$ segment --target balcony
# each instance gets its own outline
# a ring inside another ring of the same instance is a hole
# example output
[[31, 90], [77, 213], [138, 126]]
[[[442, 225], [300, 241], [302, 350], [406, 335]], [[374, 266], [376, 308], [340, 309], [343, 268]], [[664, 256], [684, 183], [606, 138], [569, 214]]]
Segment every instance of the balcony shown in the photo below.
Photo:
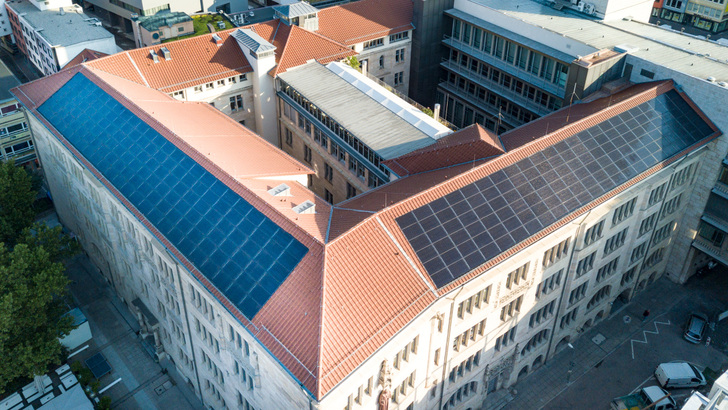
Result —
[[[460, 89], [446, 81], [442, 81], [438, 86], [438, 88], [456, 97], [461, 101], [473, 106], [479, 110], [487, 114], [496, 120], [500, 117], [507, 129], [514, 128], [524, 123], [506, 112], [499, 112], [496, 108], [486, 104], [470, 95], [464, 90]], [[447, 107], [442, 108], [442, 113], [446, 114]]]

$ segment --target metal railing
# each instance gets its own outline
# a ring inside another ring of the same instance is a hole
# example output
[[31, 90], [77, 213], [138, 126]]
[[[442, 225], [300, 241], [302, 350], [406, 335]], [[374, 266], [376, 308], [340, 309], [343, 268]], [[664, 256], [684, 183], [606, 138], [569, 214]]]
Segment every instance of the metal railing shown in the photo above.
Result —
[[[384, 82], [375, 76], [367, 72], [366, 75], [369, 79], [375, 82], [395, 95], [421, 111], [426, 114], [432, 116], [433, 110], [423, 106], [410, 98], [404, 94], [400, 92], [390, 85]], [[452, 130], [456, 131], [460, 128], [444, 119], [440, 117], [441, 118], [437, 118], [438, 122]]]

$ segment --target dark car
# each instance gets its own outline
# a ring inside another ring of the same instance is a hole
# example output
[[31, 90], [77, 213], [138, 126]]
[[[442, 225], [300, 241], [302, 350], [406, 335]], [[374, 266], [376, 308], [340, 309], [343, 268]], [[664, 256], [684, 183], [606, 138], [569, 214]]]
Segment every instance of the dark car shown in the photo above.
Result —
[[685, 329], [684, 338], [688, 341], [692, 343], [700, 343], [705, 335], [706, 330], [708, 322], [708, 319], [706, 315], [699, 313], [691, 313], [686, 324]]

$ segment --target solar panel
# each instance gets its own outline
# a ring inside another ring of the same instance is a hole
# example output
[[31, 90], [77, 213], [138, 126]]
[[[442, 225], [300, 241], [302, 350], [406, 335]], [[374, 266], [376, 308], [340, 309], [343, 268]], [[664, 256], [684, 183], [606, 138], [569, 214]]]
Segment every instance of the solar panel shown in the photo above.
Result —
[[252, 319], [305, 255], [307, 248], [148, 125], [79, 72], [37, 110], [98, 170], [193, 264], [248, 318]]
[[[653, 99], [544, 149], [518, 162], [398, 218], [397, 222], [437, 287], [444, 286], [588, 203], [714, 132], [674, 90]], [[441, 246], [430, 247], [447, 237], [452, 245], [446, 250]], [[448, 208], [456, 209], [453, 203], [457, 203], [458, 210], [446, 218]]]

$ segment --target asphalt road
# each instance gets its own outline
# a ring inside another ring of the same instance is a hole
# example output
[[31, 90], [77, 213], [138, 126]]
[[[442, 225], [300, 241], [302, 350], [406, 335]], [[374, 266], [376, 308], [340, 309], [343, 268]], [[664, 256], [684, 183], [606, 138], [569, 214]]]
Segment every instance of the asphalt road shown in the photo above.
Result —
[[[711, 345], [688, 343], [682, 336], [686, 319], [690, 312], [697, 311], [707, 313], [713, 320], [721, 312], [728, 309], [728, 269], [722, 268], [705, 277], [692, 280], [685, 286], [679, 288], [678, 294], [664, 295], [664, 300], [652, 300], [653, 304], [665, 303], [669, 301], [674, 304], [670, 310], [658, 317], [650, 317], [642, 332], [637, 333], [584, 375], [576, 380], [565, 390], [550, 402], [545, 405], [545, 409], [607, 409], [611, 400], [616, 397], [629, 394], [644, 386], [657, 385], [653, 372], [660, 363], [678, 360], [690, 361], [700, 369], [707, 367], [717, 371], [728, 367], [725, 334], [728, 328], [728, 319], [716, 324], [715, 329], [707, 331], [712, 340]], [[677, 389], [670, 392], [679, 405], [691, 394], [691, 389]], [[709, 391], [709, 385], [700, 390]], [[640, 343], [636, 340], [648, 342]]]

